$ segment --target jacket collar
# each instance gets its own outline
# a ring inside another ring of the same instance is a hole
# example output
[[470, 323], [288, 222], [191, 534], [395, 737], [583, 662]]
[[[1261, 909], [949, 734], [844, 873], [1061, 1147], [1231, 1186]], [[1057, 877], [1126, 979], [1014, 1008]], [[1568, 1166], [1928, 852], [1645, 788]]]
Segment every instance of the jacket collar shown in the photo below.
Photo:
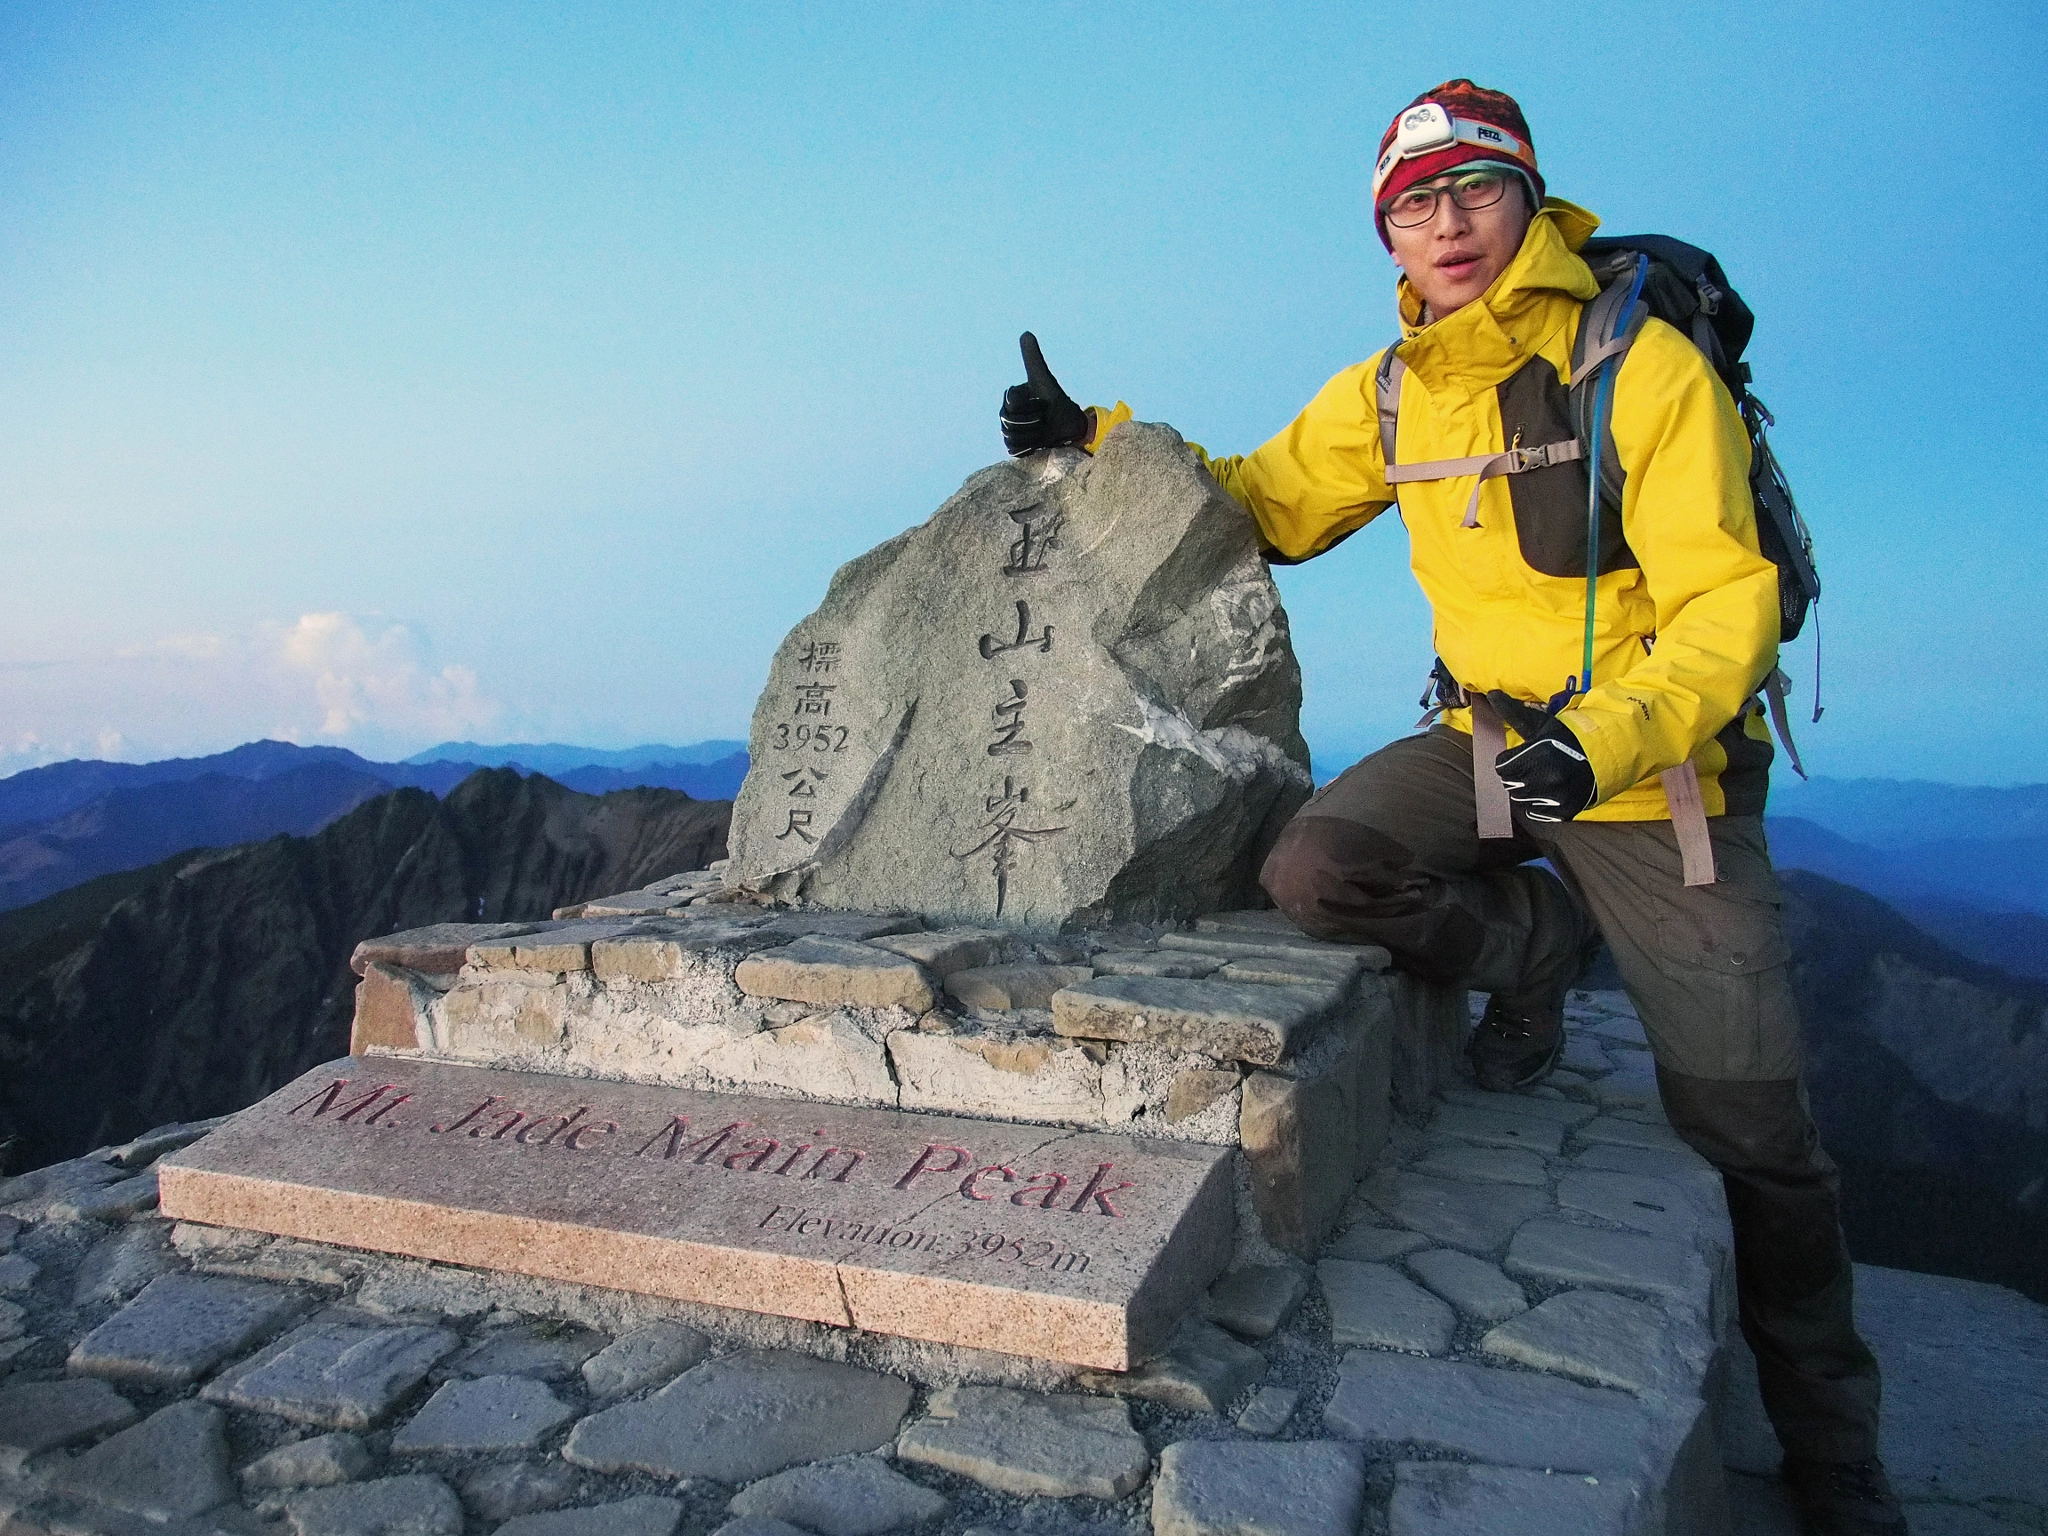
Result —
[[1598, 217], [1573, 204], [1551, 197], [1536, 214], [1514, 259], [1482, 296], [1439, 321], [1423, 323], [1421, 299], [1403, 275], [1397, 284], [1404, 339], [1397, 345], [1401, 359], [1427, 390], [1453, 380], [1491, 384], [1511, 376], [1570, 320], [1577, 307], [1597, 295], [1598, 287], [1587, 264], [1575, 253], [1599, 225]]

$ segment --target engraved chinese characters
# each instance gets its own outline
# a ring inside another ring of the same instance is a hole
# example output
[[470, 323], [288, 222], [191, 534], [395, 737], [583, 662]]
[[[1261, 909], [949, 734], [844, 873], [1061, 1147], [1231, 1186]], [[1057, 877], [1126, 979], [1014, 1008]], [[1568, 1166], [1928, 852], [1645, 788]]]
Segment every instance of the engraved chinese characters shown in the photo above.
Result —
[[753, 721], [750, 773], [734, 810], [729, 880], [778, 898], [1043, 930], [1102, 921], [1192, 914], [1254, 900], [1256, 866], [1278, 825], [1307, 794], [1306, 752], [1296, 725], [1300, 683], [1277, 596], [1247, 517], [1169, 429], [1132, 424], [1111, 433], [1094, 459], [1065, 449], [980, 471], [928, 521], [841, 567], [820, 606], [779, 647]]
[[[797, 719], [778, 722], [769, 745], [774, 754], [797, 753], [820, 757], [844, 753], [850, 734], [847, 725], [830, 723], [831, 698], [838, 684], [809, 679], [792, 687], [790, 715]], [[799, 762], [797, 766], [776, 773], [790, 801], [816, 801], [830, 771], [814, 762]], [[805, 640], [797, 658], [797, 665], [807, 677], [821, 679], [837, 671], [841, 648], [835, 640]], [[819, 840], [811, 830], [815, 812], [809, 804], [797, 804], [786, 807], [786, 825], [775, 835], [778, 841], [794, 837], [812, 846]]]
[[[984, 796], [988, 818], [974, 828], [980, 840], [953, 856], [962, 860], [987, 853], [995, 887], [994, 917], [1006, 916], [1010, 878], [1023, 851], [1034, 843], [1065, 833], [1066, 826], [1019, 824], [1030, 819], [1032, 792], [1029, 775], [1020, 763], [1016, 772], [1003, 774], [999, 791]], [[1045, 574], [1047, 557], [1056, 546], [1063, 515], [1041, 500], [1006, 511], [1007, 520], [1023, 530], [1008, 547], [1008, 562], [1002, 566], [1002, 576], [1013, 579]], [[987, 756], [998, 758], [1022, 757], [1034, 753], [1036, 744], [1023, 736], [1030, 687], [1024, 678], [1011, 678], [992, 709], [995, 737], [986, 747]], [[991, 632], [981, 635], [976, 649], [985, 660], [994, 660], [1010, 652], [1050, 654], [1055, 640], [1049, 623], [1033, 635], [1029, 601], [1020, 598], [1015, 602], [1016, 638], [1002, 643]], [[1071, 808], [1072, 800], [1051, 808], [1055, 814]]]

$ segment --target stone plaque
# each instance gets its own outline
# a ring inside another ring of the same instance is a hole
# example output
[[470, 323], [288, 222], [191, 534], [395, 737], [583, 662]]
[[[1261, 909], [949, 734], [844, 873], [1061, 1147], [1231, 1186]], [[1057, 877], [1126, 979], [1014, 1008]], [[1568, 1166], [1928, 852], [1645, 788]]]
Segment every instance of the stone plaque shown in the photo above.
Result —
[[1224, 493], [1170, 428], [1133, 423], [1113, 431], [1095, 458], [1063, 449], [981, 470], [928, 521], [841, 568], [819, 608], [781, 643], [752, 723], [750, 772], [734, 807], [731, 882], [836, 907], [915, 911], [940, 920], [1045, 930], [1120, 919], [1146, 921], [1244, 905], [1255, 898], [1257, 867], [1279, 826], [1309, 794], [1308, 757], [1297, 724], [1301, 685], [1284, 612], [1246, 512]]
[[164, 1215], [1122, 1371], [1154, 1351], [1229, 1260], [1233, 1222], [1228, 1148], [1056, 1129], [380, 1058], [350, 1058], [313, 1071], [160, 1165]]

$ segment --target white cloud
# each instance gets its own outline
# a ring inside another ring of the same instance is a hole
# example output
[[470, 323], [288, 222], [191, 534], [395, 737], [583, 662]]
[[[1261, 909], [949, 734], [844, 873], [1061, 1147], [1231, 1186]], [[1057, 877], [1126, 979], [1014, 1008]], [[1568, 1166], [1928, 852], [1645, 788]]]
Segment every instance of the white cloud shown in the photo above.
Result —
[[373, 636], [346, 613], [306, 614], [278, 637], [278, 653], [287, 671], [309, 680], [321, 717], [318, 733], [328, 738], [345, 738], [367, 725], [394, 736], [423, 735], [443, 738], [475, 729], [495, 718], [498, 706], [480, 695], [475, 671], [458, 663], [432, 670], [406, 627], [396, 624]]
[[180, 633], [93, 657], [0, 661], [0, 775], [59, 759], [86, 756], [134, 760], [211, 752], [257, 737], [346, 745], [369, 756], [400, 756], [436, 740], [479, 734], [502, 712], [469, 665], [439, 661], [409, 627], [332, 612], [303, 614], [294, 623], [267, 623], [244, 635]]

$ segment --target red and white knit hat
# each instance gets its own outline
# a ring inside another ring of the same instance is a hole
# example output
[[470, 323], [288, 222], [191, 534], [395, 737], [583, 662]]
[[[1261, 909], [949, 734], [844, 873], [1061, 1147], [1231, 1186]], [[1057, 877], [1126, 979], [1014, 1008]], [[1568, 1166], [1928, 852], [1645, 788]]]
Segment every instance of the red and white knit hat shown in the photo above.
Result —
[[1383, 213], [1392, 199], [1415, 184], [1475, 161], [1496, 160], [1520, 172], [1529, 182], [1535, 204], [1540, 205], [1546, 192], [1524, 114], [1512, 97], [1459, 78], [1445, 82], [1420, 96], [1397, 114], [1383, 136], [1373, 178], [1373, 200], [1376, 226], [1384, 243], [1389, 243]]

